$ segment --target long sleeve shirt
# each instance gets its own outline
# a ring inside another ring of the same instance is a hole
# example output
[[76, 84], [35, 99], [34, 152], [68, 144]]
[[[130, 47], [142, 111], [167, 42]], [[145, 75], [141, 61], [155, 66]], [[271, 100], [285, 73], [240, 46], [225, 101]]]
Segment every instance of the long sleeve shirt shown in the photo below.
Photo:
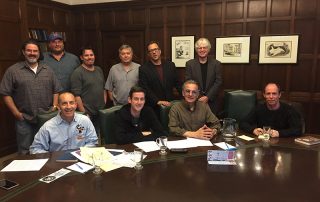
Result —
[[31, 154], [57, 151], [75, 149], [85, 146], [95, 146], [98, 142], [98, 140], [95, 129], [92, 123], [88, 117], [80, 114], [75, 113], [73, 121], [70, 124], [61, 118], [60, 114], [59, 114], [45, 123], [40, 129], [36, 135], [32, 144], [30, 147], [30, 152]]
[[191, 111], [185, 101], [181, 101], [183, 102], [178, 102], [171, 107], [169, 114], [169, 122], [168, 126], [171, 134], [179, 136], [183, 136], [184, 133], [188, 131], [196, 131], [200, 128], [206, 124], [208, 127], [217, 129], [219, 132], [220, 126], [218, 118], [213, 114], [208, 105], [202, 102], [198, 101], [195, 103], [195, 107], [193, 111]]
[[269, 126], [273, 129], [279, 131], [279, 137], [297, 136], [302, 134], [302, 126], [301, 119], [298, 113], [290, 106], [280, 101], [280, 108], [276, 110], [269, 110], [265, 103], [257, 105], [255, 109], [248, 114], [244, 121], [240, 123], [240, 129], [245, 132], [252, 133], [255, 128], [261, 128], [264, 126]]

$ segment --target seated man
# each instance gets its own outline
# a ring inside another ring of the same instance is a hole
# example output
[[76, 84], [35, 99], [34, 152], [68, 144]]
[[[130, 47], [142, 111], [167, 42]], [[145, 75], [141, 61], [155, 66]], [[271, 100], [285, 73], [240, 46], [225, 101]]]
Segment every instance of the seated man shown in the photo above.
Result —
[[116, 137], [116, 144], [126, 144], [138, 142], [143, 141], [150, 141], [154, 140], [159, 137], [167, 134], [163, 129], [152, 108], [144, 105], [145, 103], [145, 92], [143, 88], [135, 86], [130, 89], [128, 100], [128, 104], [124, 105], [120, 110], [116, 112], [116, 119], [115, 123], [116, 125], [115, 129]]
[[251, 133], [258, 136], [263, 134], [263, 126], [270, 126], [272, 130], [270, 132], [270, 137], [280, 137], [297, 136], [302, 134], [302, 128], [301, 119], [298, 113], [290, 106], [284, 103], [279, 101], [281, 94], [280, 88], [278, 84], [274, 83], [268, 83], [264, 89], [263, 95], [265, 99], [265, 102], [257, 105], [253, 111], [248, 114], [248, 115], [242, 123], [240, 123], [240, 129], [246, 132]]
[[77, 106], [74, 95], [68, 92], [65, 92], [59, 95], [58, 103], [58, 107], [60, 111], [57, 115], [48, 121], [41, 127], [36, 135], [35, 134], [34, 140], [30, 148], [30, 152], [31, 154], [48, 152], [64, 150], [76, 149], [83, 146], [94, 146], [98, 143], [98, 139], [93, 124], [87, 116], [75, 113]]
[[197, 82], [193, 80], [187, 80], [183, 85], [182, 94], [184, 98], [181, 102], [174, 104], [170, 110], [169, 115], [169, 122], [168, 126], [171, 133], [178, 136], [191, 137], [201, 139], [209, 140], [216, 134], [220, 127], [219, 119], [212, 113], [208, 104], [203, 102], [198, 101], [199, 93], [199, 86]]

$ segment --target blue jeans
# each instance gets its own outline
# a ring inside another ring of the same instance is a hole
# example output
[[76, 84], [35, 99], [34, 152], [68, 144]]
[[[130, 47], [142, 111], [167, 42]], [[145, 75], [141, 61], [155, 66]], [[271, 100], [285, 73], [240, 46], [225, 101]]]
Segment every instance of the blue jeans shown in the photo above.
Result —
[[18, 149], [18, 153], [21, 154], [28, 154], [29, 152], [29, 148], [32, 143], [34, 139], [34, 137], [37, 131], [37, 126], [36, 124], [32, 124], [26, 121], [25, 120], [21, 121], [16, 120], [15, 126], [16, 130], [17, 143]]

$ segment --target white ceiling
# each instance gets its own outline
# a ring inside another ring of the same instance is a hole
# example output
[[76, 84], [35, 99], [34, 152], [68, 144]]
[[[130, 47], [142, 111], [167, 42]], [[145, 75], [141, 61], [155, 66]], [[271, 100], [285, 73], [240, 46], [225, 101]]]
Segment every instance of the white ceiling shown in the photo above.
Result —
[[111, 2], [127, 1], [131, 1], [129, 0], [52, 0], [50, 1], [54, 1], [70, 5], [86, 4], [100, 3]]

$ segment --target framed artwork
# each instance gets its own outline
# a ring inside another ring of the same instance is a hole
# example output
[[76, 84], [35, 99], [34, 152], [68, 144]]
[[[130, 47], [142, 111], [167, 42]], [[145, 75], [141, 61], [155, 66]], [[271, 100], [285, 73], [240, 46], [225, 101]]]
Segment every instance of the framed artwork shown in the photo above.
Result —
[[250, 55], [250, 36], [232, 36], [228, 37], [217, 37], [216, 40], [216, 59], [222, 63], [249, 63]]
[[186, 62], [191, 59], [194, 59], [194, 36], [172, 36], [171, 38], [172, 58], [172, 62], [174, 62], [177, 68], [178, 67], [185, 67]]
[[298, 45], [299, 35], [280, 35], [276, 36], [260, 36], [259, 62], [261, 64], [274, 64], [272, 63], [280, 64], [297, 63]]

